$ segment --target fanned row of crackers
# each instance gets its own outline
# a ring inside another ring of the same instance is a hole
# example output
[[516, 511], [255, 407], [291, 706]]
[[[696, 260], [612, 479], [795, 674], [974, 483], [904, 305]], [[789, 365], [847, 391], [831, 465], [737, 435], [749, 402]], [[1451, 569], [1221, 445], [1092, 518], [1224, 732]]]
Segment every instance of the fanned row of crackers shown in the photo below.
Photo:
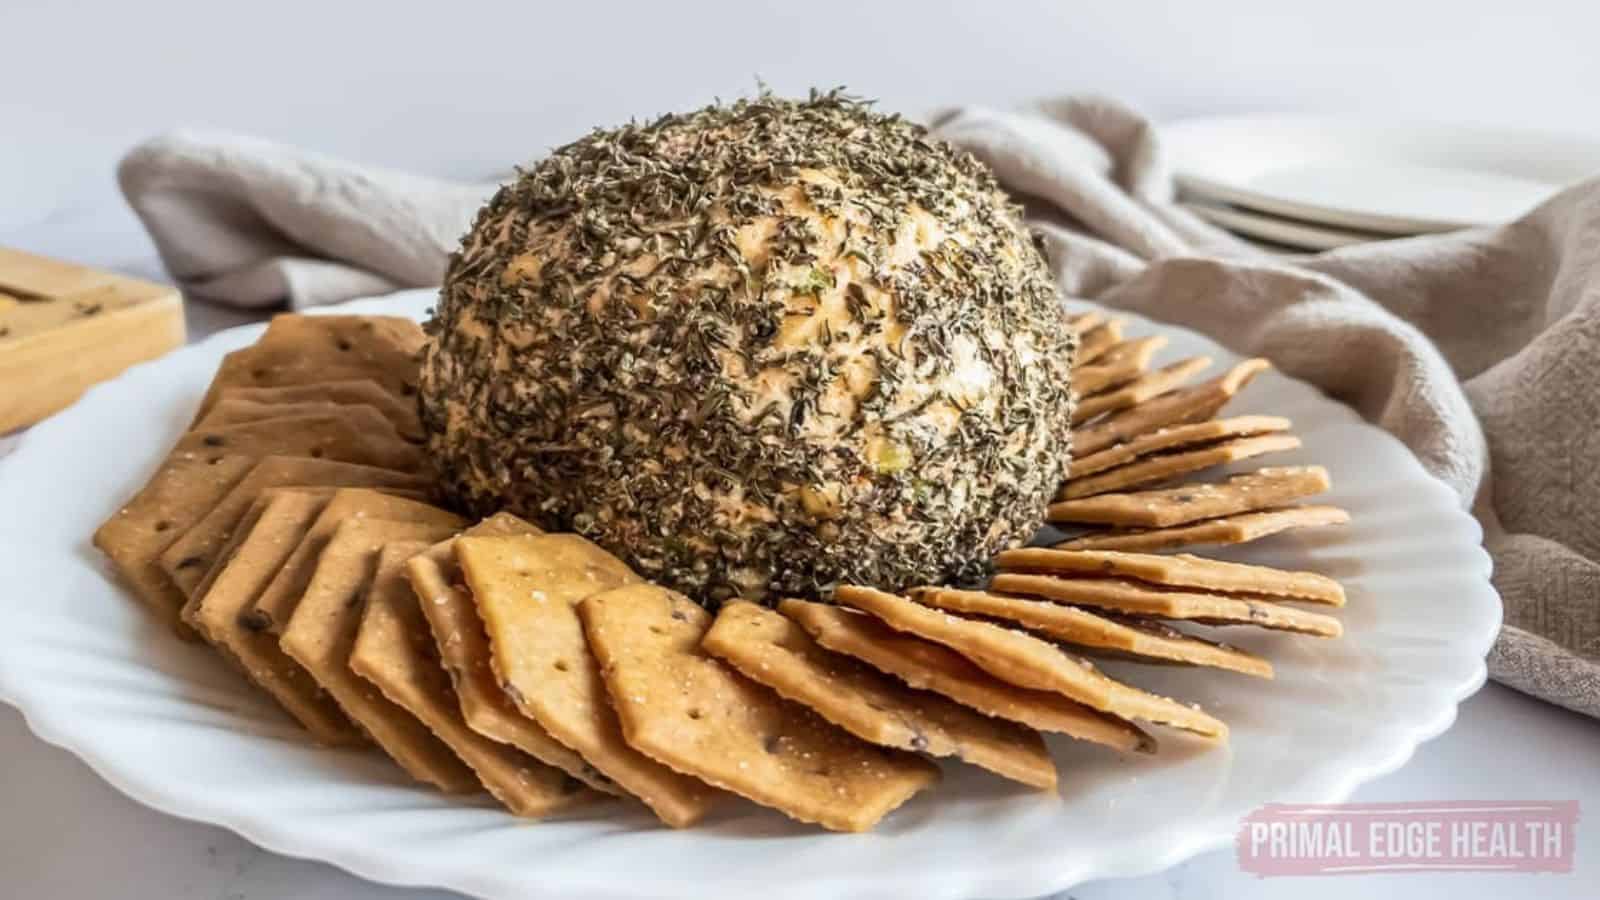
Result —
[[1042, 735], [1056, 734], [1123, 752], [1155, 752], [1152, 724], [1223, 740], [1228, 726], [1196, 706], [1110, 678], [1089, 658], [1113, 657], [1271, 677], [1269, 661], [1193, 632], [1194, 626], [1249, 625], [1325, 637], [1340, 634], [1338, 619], [1302, 605], [1340, 606], [1342, 589], [1327, 577], [1148, 551], [1251, 540], [1291, 528], [1343, 522], [1335, 508], [1291, 504], [1329, 487], [1320, 468], [1269, 468], [1214, 484], [1169, 484], [1211, 466], [1298, 446], [1286, 420], [1266, 416], [1214, 417], [1264, 364], [1254, 360], [1208, 381], [1188, 385], [1210, 362], [1188, 359], [1151, 371], [1161, 338], [1122, 339], [1119, 322], [1081, 318], [1079, 456], [1049, 518], [1091, 527], [1057, 547], [1005, 551], [986, 591], [932, 586], [896, 593], [846, 584], [826, 602], [786, 599], [773, 609], [735, 600], [713, 615], [687, 597], [645, 581], [620, 560], [576, 534], [549, 534], [506, 513], [472, 524], [431, 502], [413, 396], [422, 332], [407, 319], [279, 316], [257, 344], [227, 356], [193, 424], [146, 484], [94, 537], [144, 604], [186, 636], [206, 641], [324, 745], [376, 747], [418, 781], [450, 794], [487, 793], [514, 815], [533, 819], [571, 811], [603, 799], [641, 804], [668, 826], [689, 827], [734, 795], [832, 830], [863, 831], [940, 777], [934, 759], [956, 760], [1026, 787], [1053, 792], [1058, 776]]

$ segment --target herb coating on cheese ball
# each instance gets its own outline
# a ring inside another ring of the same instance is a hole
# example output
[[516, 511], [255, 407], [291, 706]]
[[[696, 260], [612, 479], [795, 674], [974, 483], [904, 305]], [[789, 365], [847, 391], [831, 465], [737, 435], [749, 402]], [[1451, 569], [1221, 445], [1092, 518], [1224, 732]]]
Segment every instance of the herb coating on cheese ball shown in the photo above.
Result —
[[476, 515], [508, 510], [546, 527], [586, 535], [652, 579], [714, 605], [732, 596], [771, 601], [787, 595], [815, 596], [846, 580], [891, 589], [969, 579], [983, 572], [994, 552], [1027, 540], [1066, 473], [1070, 441], [1070, 371], [1075, 345], [1043, 257], [1013, 203], [981, 163], [908, 122], [831, 91], [800, 101], [763, 96], [593, 133], [554, 152], [495, 193], [452, 258], [433, 319], [419, 389], [429, 449], [447, 497]]

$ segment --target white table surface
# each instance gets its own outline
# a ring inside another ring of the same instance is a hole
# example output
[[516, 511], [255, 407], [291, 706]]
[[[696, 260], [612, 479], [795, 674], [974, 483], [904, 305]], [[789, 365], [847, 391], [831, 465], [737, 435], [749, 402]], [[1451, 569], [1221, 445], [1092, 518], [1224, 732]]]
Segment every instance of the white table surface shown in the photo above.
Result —
[[[258, 849], [224, 829], [175, 819], [145, 808], [120, 795], [69, 754], [32, 736], [18, 712], [0, 703], [0, 897], [24, 900], [448, 900], [457, 895], [436, 891], [395, 889], [368, 883], [324, 864], [291, 859]], [[1353, 799], [1364, 802], [1464, 800], [1578, 800], [1582, 811], [1600, 810], [1600, 724], [1492, 684], [1462, 705], [1457, 723], [1441, 737], [1423, 746], [1405, 767], [1360, 789]], [[1150, 877], [1084, 884], [1060, 896], [1088, 900], [1144, 900], [1148, 898], [1280, 898], [1344, 900], [1403, 892], [1420, 900], [1498, 900], [1502, 898], [1589, 898], [1600, 894], [1600, 824], [1580, 817], [1574, 872], [1568, 875], [1480, 874], [1422, 874], [1260, 879], [1239, 872], [1231, 849], [1214, 852]], [[125, 212], [110, 210], [37, 223], [25, 230], [0, 230], [0, 242], [150, 277], [161, 277], [143, 236], [125, 227]], [[192, 305], [189, 316], [192, 338], [257, 317], [249, 314]], [[0, 458], [8, 442], [0, 437]]]

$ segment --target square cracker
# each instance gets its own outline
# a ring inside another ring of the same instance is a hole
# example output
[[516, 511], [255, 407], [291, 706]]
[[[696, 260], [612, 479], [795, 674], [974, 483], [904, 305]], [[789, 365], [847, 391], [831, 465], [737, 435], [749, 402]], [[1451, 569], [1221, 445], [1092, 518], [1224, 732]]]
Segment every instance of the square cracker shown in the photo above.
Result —
[[1143, 457], [1164, 451], [1213, 443], [1234, 438], [1287, 431], [1293, 423], [1285, 417], [1247, 415], [1162, 428], [1090, 455], [1078, 457], [1072, 461], [1070, 473], [1072, 478], [1078, 478], [1127, 465]]
[[1126, 751], [1154, 752], [1154, 738], [1128, 722], [1096, 711], [1053, 692], [1032, 690], [997, 679], [957, 653], [941, 645], [893, 629], [872, 616], [842, 607], [793, 599], [781, 601], [779, 611], [807, 631], [822, 647], [860, 660], [916, 688], [942, 695], [988, 715], [1024, 724], [1041, 731], [1056, 733]]
[[1274, 670], [1267, 660], [1237, 648], [1187, 635], [1161, 623], [1114, 620], [1076, 607], [989, 592], [928, 587], [911, 590], [910, 597], [920, 603], [950, 612], [1006, 621], [1060, 641], [1142, 662], [1173, 663], [1216, 668], [1272, 679]]
[[257, 495], [267, 488], [296, 486], [307, 487], [365, 487], [422, 490], [428, 481], [414, 474], [351, 463], [301, 457], [270, 456], [262, 459], [199, 521], [168, 547], [160, 556], [160, 565], [178, 588], [191, 598]]
[[1211, 418], [1257, 375], [1272, 367], [1265, 359], [1249, 359], [1241, 362], [1217, 377], [1202, 383], [1174, 390], [1114, 413], [1100, 420], [1075, 429], [1072, 436], [1072, 452], [1075, 457], [1086, 456], [1167, 426], [1196, 422]]
[[1070, 655], [1057, 646], [1024, 632], [983, 621], [965, 619], [925, 607], [899, 596], [864, 587], [844, 585], [836, 589], [834, 599], [877, 617], [889, 626], [948, 646], [995, 676], [1023, 687], [1052, 691], [1119, 718], [1141, 720], [1181, 728], [1208, 737], [1225, 738], [1228, 727], [1196, 707], [1144, 691], [1109, 678], [1084, 659]]
[[386, 543], [382, 550], [349, 660], [352, 671], [377, 687], [389, 701], [406, 710], [424, 724], [468, 766], [491, 795], [517, 817], [541, 818], [594, 800], [599, 796], [565, 773], [507, 745], [487, 739], [471, 730], [463, 720], [449, 675], [440, 667], [429, 628], [405, 572], [405, 561], [426, 550], [429, 545], [421, 542]]
[[1194, 483], [1153, 490], [1111, 493], [1054, 502], [1047, 507], [1046, 519], [1054, 523], [1102, 524], [1123, 527], [1161, 528], [1225, 516], [1274, 508], [1328, 490], [1331, 485], [1326, 469], [1320, 466], [1295, 466], [1291, 467], [1264, 467], [1253, 472], [1234, 475], [1219, 483]]
[[465, 764], [417, 718], [382, 695], [374, 685], [356, 675], [349, 667], [351, 653], [360, 624], [362, 601], [373, 580], [380, 550], [385, 543], [401, 541], [431, 542], [449, 534], [459, 524], [353, 517], [342, 522], [320, 555], [312, 579], [279, 641], [285, 653], [305, 668], [351, 719], [412, 777], [448, 793], [470, 793], [481, 789], [477, 778]]
[[424, 464], [423, 452], [419, 447], [398, 438], [389, 422], [372, 407], [349, 406], [338, 408], [337, 412], [290, 416], [217, 427], [198, 425], [180, 439], [176, 447], [205, 455], [299, 456], [349, 462], [402, 471], [418, 471]]
[[347, 519], [364, 517], [423, 522], [445, 526], [460, 522], [453, 514], [424, 503], [365, 488], [341, 488], [335, 493], [306, 534], [281, 565], [280, 569], [252, 601], [248, 610], [241, 613], [247, 628], [281, 634], [310, 582], [322, 550], [340, 524]]
[[703, 818], [720, 794], [701, 781], [679, 773], [633, 748], [624, 736], [574, 606], [591, 595], [640, 580], [624, 563], [577, 535], [563, 534], [457, 538], [454, 550], [490, 639], [492, 665], [505, 692], [522, 712], [630, 794], [642, 800], [664, 823], [683, 828]]
[[263, 493], [264, 507], [207, 586], [184, 610], [185, 620], [226, 658], [236, 663], [252, 683], [269, 694], [321, 744], [339, 746], [364, 744], [367, 740], [305, 670], [283, 653], [275, 637], [256, 627], [246, 613], [255, 596], [267, 586], [331, 499], [331, 494], [277, 489]]
[[259, 404], [288, 404], [322, 402], [343, 405], [364, 405], [374, 407], [392, 423], [400, 435], [408, 439], [422, 435], [417, 404], [413, 398], [404, 398], [387, 391], [370, 379], [348, 379], [339, 381], [322, 381], [273, 387], [223, 387], [218, 393], [218, 401], [236, 400]]
[[[230, 397], [224, 391], [224, 396], [215, 403], [196, 424], [196, 427], [222, 427], [277, 418], [327, 414], [336, 415], [352, 406], [321, 401], [307, 401], [291, 403], [264, 403]], [[383, 421], [393, 426], [385, 416]], [[398, 438], [400, 434], [396, 430], [393, 435]], [[374, 406], [372, 411], [381, 413]]]
[[798, 819], [838, 831], [864, 831], [940, 776], [937, 767], [917, 756], [864, 743], [803, 707], [780, 698], [706, 654], [699, 645], [711, 625], [711, 614], [682, 595], [651, 584], [633, 584], [589, 597], [577, 606], [590, 646], [601, 663], [605, 684], [630, 745], [677, 770]]
[[[451, 678], [465, 723], [481, 736], [516, 748], [549, 765], [554, 766], [596, 789], [613, 794], [622, 793], [613, 782], [575, 752], [551, 736], [536, 720], [522, 714], [501, 686], [492, 666], [488, 635], [471, 594], [466, 590], [452, 539], [436, 544], [408, 561], [406, 570], [435, 643], [439, 662]], [[542, 530], [508, 513], [499, 513], [463, 532], [464, 537], [544, 534]]]
[[1101, 415], [1126, 409], [1178, 388], [1192, 377], [1210, 367], [1213, 361], [1210, 357], [1200, 356], [1184, 359], [1143, 375], [1116, 389], [1081, 398], [1073, 409], [1072, 424], [1077, 425]]
[[1037, 730], [983, 714], [937, 694], [915, 690], [857, 660], [822, 648], [796, 623], [774, 611], [746, 601], [725, 602], [701, 643], [702, 649], [725, 662], [751, 680], [770, 688], [786, 699], [809, 709], [868, 743], [942, 757], [954, 757], [1007, 778], [1045, 790], [1056, 789], [1057, 772]]
[[1246, 543], [1297, 528], [1346, 524], [1350, 518], [1348, 512], [1338, 507], [1323, 505], [1302, 505], [1238, 514], [1183, 525], [1154, 529], [1119, 529], [1092, 531], [1053, 545], [1056, 549], [1077, 550], [1112, 550], [1148, 552], [1204, 545], [1233, 545]]
[[1212, 592], [1261, 595], [1341, 606], [1346, 602], [1343, 588], [1337, 581], [1314, 572], [1288, 570], [1202, 558], [1187, 554], [1168, 555], [1105, 551], [1077, 551], [1046, 548], [1020, 548], [1001, 552], [994, 560], [999, 569], [1007, 571], [1118, 577], [1171, 587], [1196, 588]]
[[227, 354], [199, 408], [201, 415], [210, 409], [225, 387], [274, 387], [352, 379], [370, 379], [395, 396], [408, 397], [415, 395], [419, 355], [427, 339], [419, 324], [407, 318], [394, 316], [310, 315], [284, 314], [276, 316], [255, 345]]
[[1217, 625], [1247, 625], [1324, 637], [1338, 637], [1343, 633], [1339, 619], [1263, 599], [1162, 588], [1137, 582], [1106, 578], [1065, 578], [1057, 576], [1001, 572], [993, 577], [990, 586], [995, 591], [1043, 598], [1060, 603], [1095, 607], [1129, 615], [1188, 621]]
[[1171, 480], [1183, 475], [1260, 456], [1300, 448], [1301, 442], [1295, 435], [1274, 433], [1236, 438], [1203, 446], [1149, 456], [1126, 465], [1091, 475], [1070, 478], [1063, 486], [1057, 497], [1062, 500], [1073, 499], [1128, 489]]

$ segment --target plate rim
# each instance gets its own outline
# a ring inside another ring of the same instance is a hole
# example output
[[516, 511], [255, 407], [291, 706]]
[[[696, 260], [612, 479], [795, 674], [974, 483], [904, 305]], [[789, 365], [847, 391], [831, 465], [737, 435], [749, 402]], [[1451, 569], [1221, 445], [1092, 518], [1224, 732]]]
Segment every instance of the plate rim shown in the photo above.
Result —
[[[502, 897], [511, 882], [487, 876], [462, 877], [459, 867], [416, 858], [397, 866], [390, 856], [344, 842], [334, 847], [299, 835], [268, 817], [229, 808], [227, 803], [172, 790], [160, 777], [149, 777], [140, 767], [121, 763], [73, 728], [64, 712], [42, 708], [24, 679], [15, 678], [4, 654], [0, 654], [0, 701], [19, 710], [29, 728], [38, 738], [77, 757], [105, 782], [138, 803], [171, 816], [223, 828], [264, 849], [290, 857], [323, 862], [375, 883], [401, 887], [428, 887], [459, 891], [481, 897]], [[1456, 681], [1429, 698], [1442, 702], [1431, 715], [1416, 721], [1392, 722], [1364, 749], [1344, 769], [1314, 785], [1304, 785], [1305, 802], [1341, 802], [1362, 785], [1403, 767], [1421, 744], [1440, 735], [1455, 722], [1462, 702], [1482, 687], [1487, 678], [1486, 657], [1501, 626], [1504, 611], [1489, 576], [1493, 563], [1482, 545], [1482, 526], [1454, 501], [1447, 514], [1466, 525], [1473, 544], [1459, 548], [1476, 563], [1468, 574], [1477, 596], [1493, 614], [1480, 623], [1471, 645], [1459, 648], [1473, 661]], [[1091, 879], [1135, 877], [1161, 871], [1206, 852], [1230, 845], [1238, 826], [1235, 818], [1218, 815], [1191, 824], [1183, 837], [1152, 848], [1152, 840], [1126, 842], [1113, 856], [1021, 866], [1006, 871], [974, 866], [935, 882], [918, 881], [919, 892], [928, 900], [965, 900], [972, 897], [1021, 898], [1060, 892]], [[135, 369], [153, 368], [175, 354], [203, 354], [221, 344], [240, 343], [266, 328], [264, 321], [227, 328], [159, 359], [139, 364]], [[13, 453], [13, 459], [42, 445], [38, 432], [50, 433], [89, 397], [110, 391], [126, 374], [93, 388], [78, 403], [30, 430]], [[312, 314], [383, 313], [396, 296], [419, 292], [407, 291], [318, 308]], [[1363, 420], [1349, 407], [1323, 396], [1341, 423], [1371, 430], [1377, 439], [1399, 445], [1398, 438]], [[849, 889], [851, 897], [899, 896], [904, 882], [886, 892], [880, 881], [862, 885], [825, 881], [828, 889]], [[1431, 491], [1454, 499], [1453, 492], [1401, 445], [1410, 468]], [[1112, 313], [1216, 344], [1211, 338], [1180, 326], [1113, 309]], [[616, 896], [616, 892], [564, 885], [554, 896]], [[795, 884], [763, 888], [773, 896], [790, 896]], [[1, 487], [16, 466], [0, 465]], [[1276, 376], [1299, 382], [1280, 372]]]

